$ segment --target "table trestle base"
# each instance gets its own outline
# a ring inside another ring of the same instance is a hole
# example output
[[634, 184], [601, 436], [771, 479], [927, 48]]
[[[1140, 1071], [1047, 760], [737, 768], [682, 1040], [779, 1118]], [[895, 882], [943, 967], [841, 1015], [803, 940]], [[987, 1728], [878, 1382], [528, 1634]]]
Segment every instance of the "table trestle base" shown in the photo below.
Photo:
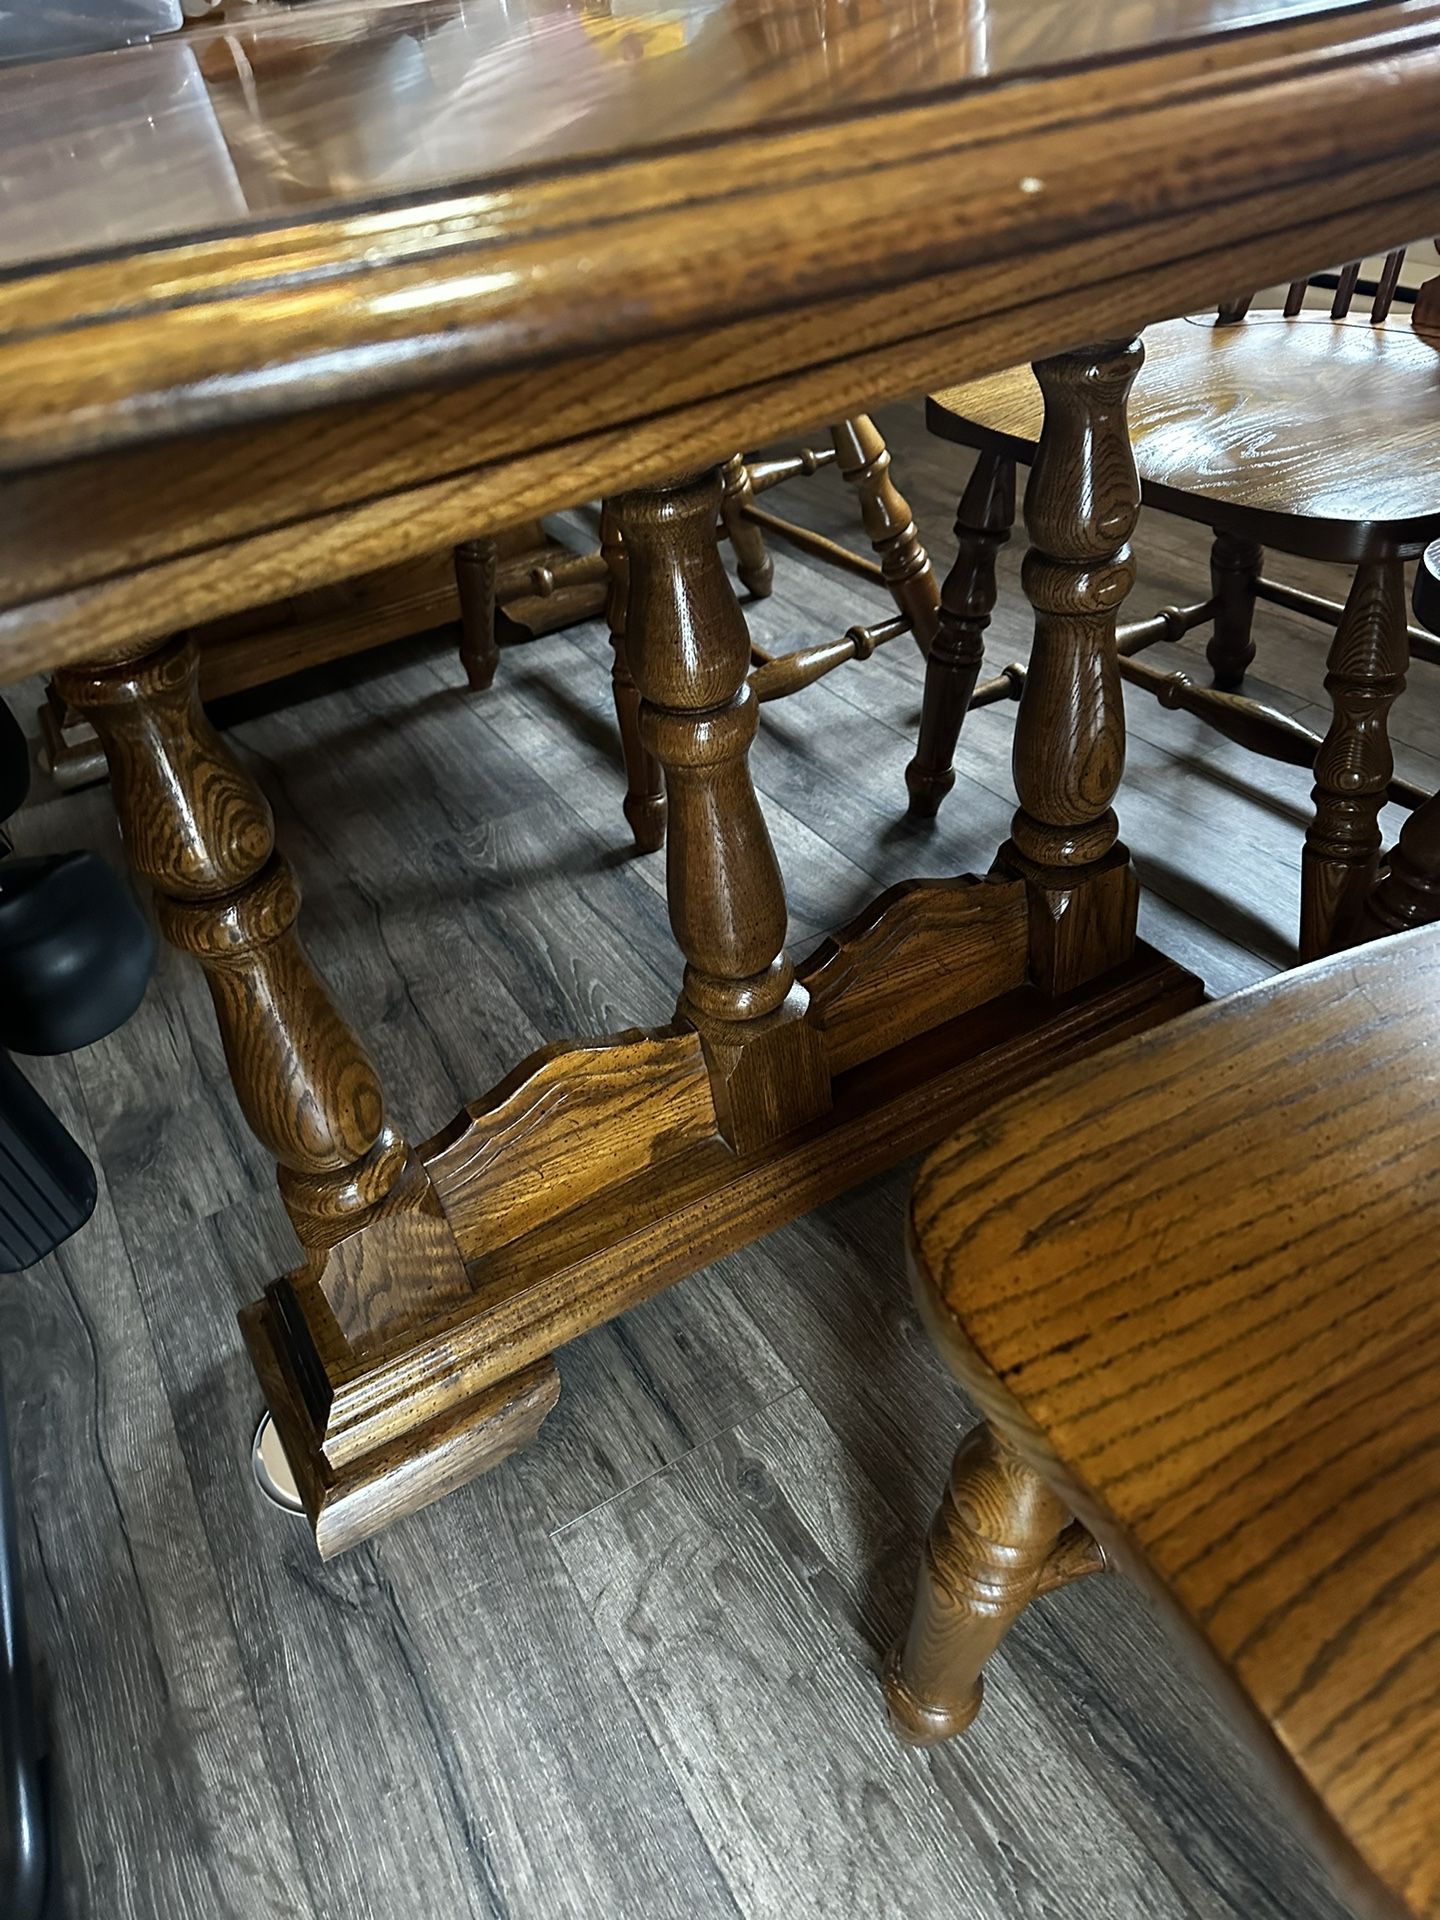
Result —
[[367, 1340], [346, 1340], [320, 1287], [303, 1272], [276, 1281], [242, 1317], [245, 1334], [323, 1554], [335, 1554], [496, 1464], [534, 1435], [559, 1393], [554, 1351], [692, 1272], [919, 1150], [1022, 1085], [1197, 1004], [1204, 989], [1195, 977], [1142, 944], [1124, 964], [1067, 994], [1050, 995], [1029, 981], [1029, 909], [1023, 882], [1000, 878], [908, 882], [890, 890], [797, 970], [830, 1075], [830, 1107], [763, 1146], [737, 1152], [721, 1134], [700, 1036], [686, 1025], [543, 1048], [417, 1152], [464, 1258], [469, 1292]]

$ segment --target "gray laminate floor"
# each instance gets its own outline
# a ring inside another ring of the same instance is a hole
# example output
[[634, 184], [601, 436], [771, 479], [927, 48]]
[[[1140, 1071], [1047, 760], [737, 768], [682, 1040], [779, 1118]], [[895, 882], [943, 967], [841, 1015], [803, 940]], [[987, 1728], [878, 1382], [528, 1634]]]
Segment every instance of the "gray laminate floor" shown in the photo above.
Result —
[[[1316, 1920], [1343, 1912], [1143, 1602], [1119, 1583], [1092, 1582], [1041, 1607], [1009, 1640], [970, 1738], [929, 1758], [902, 1753], [887, 1735], [874, 1674], [904, 1614], [913, 1558], [965, 1408], [918, 1331], [900, 1269], [901, 1169], [720, 1264], [564, 1353], [561, 1405], [527, 1455], [327, 1568], [314, 1558], [304, 1526], [265, 1505], [247, 1468], [258, 1400], [233, 1315], [290, 1256], [268, 1167], [235, 1111], [203, 987], [169, 954], [142, 1011], [120, 1035], [36, 1075], [102, 1171], [95, 1220], [58, 1258], [0, 1286], [0, 1343], [22, 1494], [25, 1569], [52, 1720], [66, 1920], [499, 1920], [945, 1916], [968, 1920]], [[231, 736], [274, 798], [280, 831], [307, 888], [306, 938], [380, 1062], [406, 1127], [427, 1132], [544, 1038], [666, 1018], [676, 982], [658, 861], [627, 858], [609, 715], [608, 646], [598, 627], [508, 652], [491, 695], [467, 697], [444, 635], [341, 670]], [[972, 716], [960, 781], [933, 833], [904, 827], [899, 798], [920, 687], [919, 658], [906, 642], [767, 714], [754, 763], [786, 874], [800, 949], [895, 877], [983, 868], [1008, 824], [1009, 707]], [[1307, 784], [1130, 695], [1131, 749], [1121, 819], [1146, 884], [1145, 933], [1227, 992], [1290, 959]], [[753, 611], [757, 639], [783, 645], [837, 633], [882, 598], [781, 553], [774, 599]], [[902, 407], [884, 418], [924, 534], [942, 563], [963, 464]], [[1324, 640], [1273, 609], [1262, 614], [1259, 683], [1284, 708], [1318, 719]], [[1141, 527], [1138, 607], [1204, 593], [1204, 537], [1153, 519]], [[105, 793], [39, 800], [18, 823], [21, 846], [115, 845]], [[1422, 668], [1396, 722], [1403, 770], [1434, 785], [1440, 768], [1440, 679]], [[991, 665], [1025, 654], [1016, 544], [1008, 551]], [[830, 475], [787, 503], [835, 529], [849, 523]], [[1321, 569], [1290, 567], [1294, 582], [1331, 586]]]

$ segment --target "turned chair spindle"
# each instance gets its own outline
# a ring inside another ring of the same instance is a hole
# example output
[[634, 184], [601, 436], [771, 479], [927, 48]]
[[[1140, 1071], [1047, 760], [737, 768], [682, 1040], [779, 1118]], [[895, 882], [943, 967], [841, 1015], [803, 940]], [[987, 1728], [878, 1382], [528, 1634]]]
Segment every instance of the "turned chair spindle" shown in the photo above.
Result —
[[[919, 539], [909, 505], [891, 477], [891, 459], [882, 435], [868, 416], [854, 416], [831, 428], [831, 447], [748, 461], [737, 453], [722, 464], [718, 523], [732, 547], [740, 580], [753, 598], [763, 598], [773, 590], [773, 565], [764, 539], [767, 533], [830, 565], [887, 588], [897, 609], [893, 619], [853, 627], [836, 640], [773, 656], [756, 647], [750, 650], [752, 688], [761, 703], [792, 696], [851, 661], [868, 659], [877, 649], [908, 633], [928, 655], [936, 632], [940, 597], [929, 558]], [[629, 691], [631, 670], [624, 665], [625, 621], [615, 604], [625, 598], [623, 540], [615, 540], [608, 551], [612, 568], [610, 626], [616, 652], [615, 703], [627, 781], [625, 812], [640, 852], [662, 845], [665, 831], [664, 800], [653, 763], [635, 735], [635, 708]], [[756, 497], [787, 481], [808, 477], [834, 466], [857, 500], [863, 525], [877, 559], [872, 561], [819, 533], [756, 506]]]
[[[775, 657], [752, 648], [755, 693], [762, 702], [785, 698], [805, 689], [848, 662], [867, 659], [880, 647], [909, 633], [928, 655], [936, 628], [940, 599], [929, 558], [918, 536], [909, 505], [891, 477], [891, 458], [882, 436], [869, 416], [856, 416], [832, 426], [830, 447], [748, 459], [736, 452], [722, 464], [718, 524], [732, 550], [737, 576], [752, 599], [766, 598], [773, 589], [774, 567], [766, 535], [889, 591], [897, 610], [894, 619], [849, 628], [842, 637]], [[506, 568], [491, 540], [468, 540], [454, 551], [462, 630], [460, 652], [472, 691], [490, 687], [501, 655], [496, 634], [497, 601], [523, 592], [539, 598], [607, 581], [607, 616], [615, 655], [612, 682], [626, 786], [624, 811], [640, 853], [664, 845], [666, 808], [660, 771], [638, 736], [638, 698], [625, 655], [625, 547], [609, 504], [603, 508], [600, 551], [537, 566], [524, 559]], [[757, 497], [788, 481], [809, 478], [833, 466], [854, 495], [875, 560], [757, 505]]]

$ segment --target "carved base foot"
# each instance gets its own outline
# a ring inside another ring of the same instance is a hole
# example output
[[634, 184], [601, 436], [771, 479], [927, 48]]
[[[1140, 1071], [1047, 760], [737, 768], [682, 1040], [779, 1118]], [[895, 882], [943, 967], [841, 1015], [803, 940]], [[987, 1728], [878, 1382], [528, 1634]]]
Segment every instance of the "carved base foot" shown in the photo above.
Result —
[[892, 1731], [903, 1744], [922, 1749], [941, 1744], [963, 1732], [977, 1716], [983, 1704], [984, 1688], [983, 1676], [977, 1677], [970, 1688], [954, 1700], [920, 1699], [906, 1682], [902, 1666], [905, 1642], [902, 1638], [894, 1644], [885, 1664], [882, 1679]]
[[[241, 1321], [323, 1552], [333, 1554], [498, 1462], [533, 1437], [558, 1392], [553, 1357], [564, 1345], [703, 1266], [930, 1145], [1016, 1089], [1199, 1004], [1202, 982], [1142, 946], [1129, 964], [1059, 1003], [1027, 982], [1027, 904], [1020, 884], [962, 880], [894, 887], [814, 953], [798, 975], [810, 999], [803, 1026], [818, 1038], [840, 1096], [829, 1110], [741, 1149], [722, 1140], [712, 1066], [699, 1033], [687, 1025], [542, 1048], [415, 1152], [429, 1186], [408, 1180], [336, 1245], [313, 1249], [310, 1268], [272, 1285]], [[788, 1052], [796, 1036], [781, 1019], [777, 1081], [805, 1086], [805, 1061]]]
[[[308, 1393], [296, 1371], [293, 1332], [276, 1311], [274, 1291], [241, 1313], [242, 1332], [322, 1557], [331, 1558], [503, 1462], [533, 1439], [559, 1397], [560, 1379], [553, 1360], [546, 1358], [426, 1420], [422, 1403], [404, 1410], [413, 1423], [396, 1428], [381, 1413], [374, 1421], [376, 1436], [330, 1447], [346, 1455], [338, 1465], [329, 1458], [310, 1403], [329, 1392], [330, 1382], [313, 1379], [313, 1365], [306, 1365]], [[347, 1383], [347, 1392], [363, 1387], [363, 1380]]]

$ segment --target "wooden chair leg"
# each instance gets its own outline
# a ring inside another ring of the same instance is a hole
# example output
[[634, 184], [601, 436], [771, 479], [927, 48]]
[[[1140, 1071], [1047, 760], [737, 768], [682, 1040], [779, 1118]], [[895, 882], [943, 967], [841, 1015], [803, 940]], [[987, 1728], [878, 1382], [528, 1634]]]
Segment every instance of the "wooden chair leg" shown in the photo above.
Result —
[[496, 584], [499, 560], [494, 540], [476, 539], [460, 543], [453, 552], [461, 619], [460, 655], [471, 691], [485, 691], [492, 684], [499, 660], [499, 649], [496, 637]]
[[996, 599], [996, 557], [1015, 522], [1015, 462], [1001, 454], [982, 453], [960, 500], [955, 526], [958, 554], [942, 589], [938, 626], [928, 659], [916, 754], [905, 771], [911, 815], [933, 818], [956, 781], [953, 762], [962, 725], [983, 661], [984, 637]]
[[1403, 688], [1408, 658], [1405, 588], [1402, 562], [1393, 558], [1359, 567], [1329, 654], [1326, 688], [1332, 702], [1333, 720], [1315, 761], [1314, 818], [1307, 833], [1302, 862], [1300, 954], [1307, 961], [1350, 944], [1358, 937], [1365, 901], [1375, 882], [1381, 847], [1379, 820], [1394, 766], [1386, 727], [1389, 709]]
[[962, 1440], [922, 1555], [913, 1610], [907, 1633], [891, 1651], [883, 1676], [891, 1722], [898, 1737], [910, 1745], [931, 1746], [962, 1732], [983, 1704], [983, 1666], [1031, 1601], [1105, 1565], [1102, 1552], [1087, 1531], [1073, 1521], [1065, 1504], [988, 1423], [979, 1425]]
[[1210, 569], [1215, 612], [1211, 637], [1206, 649], [1215, 687], [1223, 691], [1238, 691], [1256, 654], [1252, 633], [1257, 584], [1263, 567], [1264, 551], [1258, 544], [1223, 531], [1215, 534], [1211, 550]]
[[939, 591], [928, 555], [920, 542], [909, 506], [890, 475], [890, 456], [882, 435], [868, 416], [857, 416], [832, 427], [831, 434], [841, 475], [857, 496], [867, 537], [881, 564], [882, 576], [900, 614], [908, 619], [922, 652], [929, 656], [939, 616]]
[[628, 571], [622, 533], [614, 507], [607, 501], [602, 508], [601, 543], [609, 574], [607, 617], [612, 643], [612, 689], [627, 786], [623, 809], [639, 853], [654, 852], [665, 844], [667, 807], [662, 767], [645, 746], [640, 732], [640, 694], [629, 669], [626, 650], [626, 615], [628, 595]]
[[749, 471], [742, 455], [738, 453], [729, 458], [720, 469], [722, 482], [721, 517], [725, 532], [735, 555], [738, 576], [749, 593], [756, 599], [768, 597], [773, 589], [773, 564], [760, 528], [745, 516], [745, 508], [754, 502], [754, 490]]

